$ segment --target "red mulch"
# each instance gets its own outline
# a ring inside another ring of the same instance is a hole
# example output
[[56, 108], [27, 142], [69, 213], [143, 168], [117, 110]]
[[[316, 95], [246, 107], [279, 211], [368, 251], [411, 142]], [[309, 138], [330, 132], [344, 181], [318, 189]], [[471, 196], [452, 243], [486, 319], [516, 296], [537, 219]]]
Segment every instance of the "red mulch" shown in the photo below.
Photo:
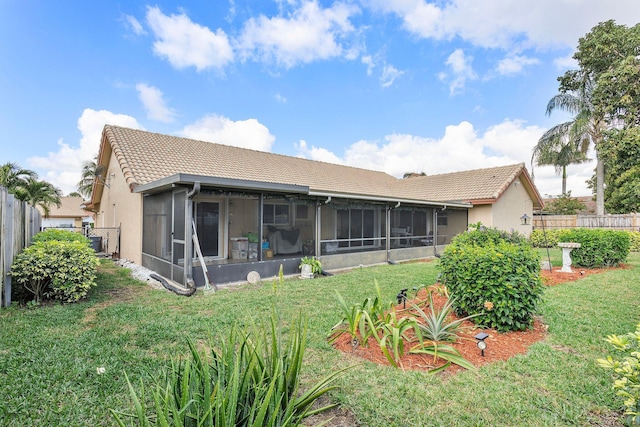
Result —
[[[520, 332], [499, 333], [495, 330], [478, 328], [470, 321], [463, 322], [464, 329], [459, 335], [457, 342], [450, 344], [475, 366], [479, 366], [496, 361], [505, 360], [519, 354], [524, 354], [531, 345], [545, 338], [547, 327], [540, 319], [536, 318], [532, 329]], [[334, 342], [335, 348], [348, 354], [380, 364], [390, 365], [375, 340], [371, 338], [368, 346], [353, 346], [349, 335], [345, 333]], [[587, 275], [599, 273], [607, 269], [582, 269], [574, 268], [574, 273], [561, 273], [559, 268], [554, 268], [552, 272], [544, 269], [541, 273], [544, 285], [552, 286], [577, 280]], [[401, 359], [399, 364], [403, 369], [430, 370], [441, 366], [446, 362], [440, 359], [434, 360], [433, 356], [407, 354], [410, 344], [405, 344], [405, 354]], [[490, 334], [486, 340], [487, 346], [483, 357], [473, 337], [481, 331]], [[418, 294], [416, 299], [407, 302], [407, 308], [413, 303], [418, 304], [426, 313], [428, 309], [422, 303], [427, 297], [427, 291], [423, 288]], [[434, 307], [437, 309], [445, 303], [446, 298], [433, 291]], [[453, 373], [462, 369], [456, 365], [451, 364], [445, 372]], [[396, 306], [398, 317], [402, 317], [403, 305]]]

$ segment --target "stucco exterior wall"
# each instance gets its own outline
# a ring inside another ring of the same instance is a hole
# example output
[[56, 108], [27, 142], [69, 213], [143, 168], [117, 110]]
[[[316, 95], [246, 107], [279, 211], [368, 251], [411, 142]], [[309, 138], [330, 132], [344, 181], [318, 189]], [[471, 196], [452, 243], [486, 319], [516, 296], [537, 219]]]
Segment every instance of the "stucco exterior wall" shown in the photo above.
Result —
[[471, 209], [469, 211], [469, 215], [468, 224], [476, 224], [479, 222], [488, 227], [493, 227], [493, 212], [492, 205], [488, 204], [489, 205], [476, 205]]
[[514, 230], [528, 237], [531, 233], [532, 229], [531, 220], [530, 220], [528, 225], [521, 225], [521, 217], [525, 214], [531, 219], [533, 214], [533, 202], [525, 189], [523, 184], [517, 179], [508, 188], [493, 206], [493, 227], [503, 230], [508, 231]]
[[[99, 210], [96, 215], [95, 227], [121, 227], [120, 236], [119, 256], [130, 260], [141, 265], [142, 239], [142, 195], [138, 193], [132, 193], [126, 183], [113, 152], [110, 157], [109, 165], [105, 180], [110, 187], [104, 186], [100, 203]], [[114, 238], [108, 241], [107, 253], [112, 253], [116, 251], [117, 243]]]

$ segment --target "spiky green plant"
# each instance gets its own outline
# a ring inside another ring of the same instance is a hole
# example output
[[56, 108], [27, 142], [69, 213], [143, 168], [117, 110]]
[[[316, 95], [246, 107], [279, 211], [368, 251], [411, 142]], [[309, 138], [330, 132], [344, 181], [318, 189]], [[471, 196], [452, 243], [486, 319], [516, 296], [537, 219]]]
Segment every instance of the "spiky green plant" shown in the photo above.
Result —
[[125, 427], [125, 420], [129, 420], [131, 425], [146, 426], [207, 426], [212, 427], [235, 426], [259, 427], [264, 426], [298, 426], [304, 418], [332, 408], [335, 403], [312, 410], [313, 404], [323, 395], [337, 386], [331, 384], [345, 369], [334, 372], [302, 391], [300, 385], [302, 362], [306, 345], [307, 327], [301, 316], [293, 324], [286, 343], [281, 341], [276, 319], [271, 315], [270, 327], [256, 326], [242, 330], [234, 327], [226, 338], [221, 336], [217, 347], [212, 347], [210, 357], [201, 354], [192, 340], [188, 340], [190, 358], [172, 361], [165, 383], [157, 385], [152, 397], [154, 403], [153, 408], [144, 407], [144, 388], [137, 393], [127, 377], [127, 381], [134, 406], [134, 413], [111, 411], [118, 424]]

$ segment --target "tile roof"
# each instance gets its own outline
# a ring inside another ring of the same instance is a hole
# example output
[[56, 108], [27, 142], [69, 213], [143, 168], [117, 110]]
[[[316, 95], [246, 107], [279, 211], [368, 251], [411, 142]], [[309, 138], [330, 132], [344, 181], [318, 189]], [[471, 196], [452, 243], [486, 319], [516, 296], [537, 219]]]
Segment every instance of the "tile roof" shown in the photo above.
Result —
[[439, 201], [461, 201], [489, 203], [496, 201], [516, 178], [520, 178], [525, 181], [525, 185], [532, 196], [535, 205], [541, 201], [540, 196], [534, 186], [524, 164], [518, 164], [450, 173], [427, 176], [415, 176], [404, 179], [397, 184], [399, 188], [418, 192], [424, 199]]
[[398, 179], [383, 172], [310, 160], [301, 158], [207, 142], [115, 126], [106, 125], [102, 137], [107, 139], [111, 146], [130, 187], [147, 184], [179, 173], [224, 178], [282, 184], [294, 184], [309, 187], [311, 191], [354, 195], [377, 196], [397, 196], [392, 186]]
[[[329, 193], [338, 195], [371, 197], [424, 202], [463, 202], [488, 199], [497, 199], [513, 180], [522, 174], [531, 182], [523, 164], [429, 176], [399, 179], [383, 172], [317, 161], [156, 133], [110, 125], [105, 125], [101, 150], [108, 141], [130, 188], [152, 183], [177, 174], [182, 174], [288, 185], [292, 184], [308, 187], [311, 193]], [[535, 195], [537, 190], [531, 184]], [[99, 161], [104, 164], [105, 158]]]

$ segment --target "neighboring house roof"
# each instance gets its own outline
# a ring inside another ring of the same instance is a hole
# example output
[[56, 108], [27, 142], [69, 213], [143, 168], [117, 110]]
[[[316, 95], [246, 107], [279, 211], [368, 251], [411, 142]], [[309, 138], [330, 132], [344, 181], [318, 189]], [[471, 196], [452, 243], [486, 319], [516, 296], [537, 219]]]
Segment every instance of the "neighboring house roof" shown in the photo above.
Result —
[[[84, 211], [83, 206], [84, 202], [82, 197], [61, 197], [60, 200], [61, 203], [59, 208], [55, 205], [51, 205], [50, 208], [48, 218], [82, 218], [90, 215], [90, 212]], [[41, 211], [42, 215], [45, 214]]]
[[[232, 180], [302, 186], [308, 188], [308, 194], [317, 195], [360, 196], [371, 199], [378, 197], [395, 200], [400, 198], [424, 203], [430, 200], [422, 197], [421, 191], [409, 189], [399, 194], [396, 185], [398, 179], [382, 172], [253, 150], [115, 126], [106, 125], [103, 132], [99, 163], [106, 165], [112, 150], [131, 190], [143, 186], [148, 187], [152, 184], [180, 174], [196, 177], [213, 177]], [[94, 204], [101, 195], [94, 190]]]
[[532, 181], [524, 163], [511, 165], [426, 176], [414, 175], [397, 183], [400, 189], [421, 189], [421, 196], [430, 200], [445, 201], [465, 201], [477, 205], [495, 203], [515, 180], [519, 179], [524, 186], [533, 201], [534, 209], [542, 208], [543, 203], [540, 195]]
[[[585, 209], [581, 210], [580, 213], [587, 214], [596, 214], [596, 202], [593, 196], [579, 196], [572, 198], [579, 200], [585, 205]], [[543, 201], [545, 205], [552, 202], [557, 198], [544, 198]]]

